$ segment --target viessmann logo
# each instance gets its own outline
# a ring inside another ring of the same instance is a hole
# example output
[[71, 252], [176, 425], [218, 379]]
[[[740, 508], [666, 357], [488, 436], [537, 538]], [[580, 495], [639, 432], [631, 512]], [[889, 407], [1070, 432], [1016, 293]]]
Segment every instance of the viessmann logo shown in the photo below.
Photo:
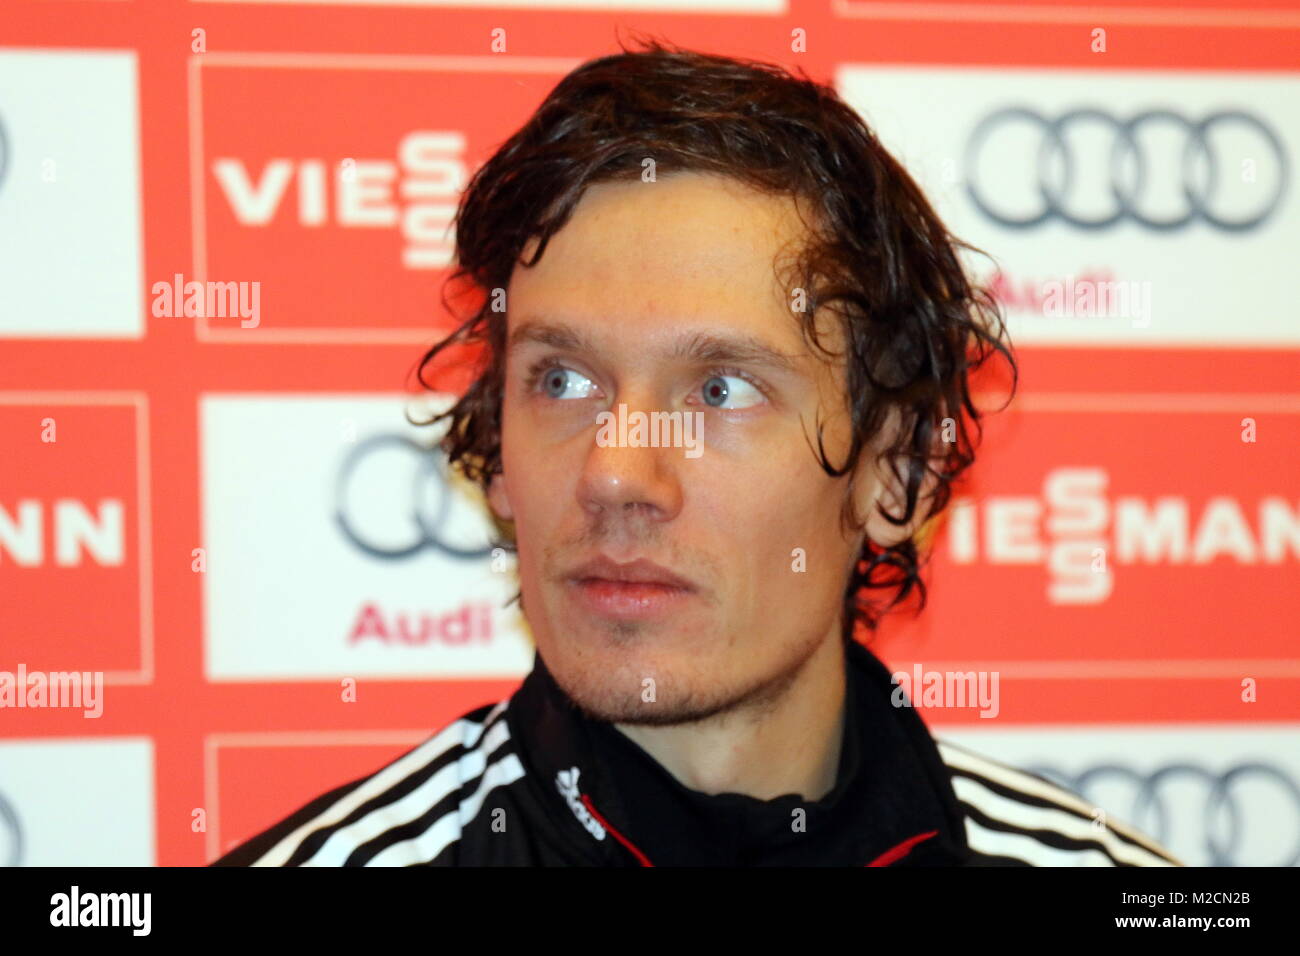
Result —
[[196, 280], [260, 281], [263, 322], [252, 332], [222, 318], [198, 318], [195, 331], [203, 341], [247, 342], [426, 343], [435, 331], [451, 331], [453, 316], [439, 305], [438, 279], [454, 265], [455, 213], [469, 179], [515, 125], [527, 119], [545, 93], [569, 68], [565, 59], [504, 56], [413, 56], [208, 52], [191, 57], [189, 73], [193, 207], [193, 264], [186, 274]]
[[286, 215], [302, 230], [331, 226], [344, 229], [394, 230], [402, 237], [401, 265], [408, 269], [439, 269], [450, 265], [454, 250], [454, 232], [451, 227], [459, 194], [468, 179], [465, 135], [456, 131], [413, 131], [397, 142], [393, 157], [324, 157], [278, 158], [253, 166], [238, 156], [219, 156], [211, 160], [210, 172], [236, 221], [247, 228], [261, 228]]
[[7, 660], [0, 662], [0, 676], [24, 663], [29, 673], [104, 672], [107, 683], [136, 678], [147, 669], [150, 644], [148, 534], [146, 406], [142, 397], [126, 393], [49, 393], [39, 398], [19, 393], [0, 393], [0, 434], [12, 436], [5, 468], [0, 469], [0, 642]]
[[954, 499], [948, 523], [948, 551], [957, 564], [1042, 565], [1047, 571], [1046, 595], [1051, 604], [1096, 604], [1106, 601], [1113, 593], [1118, 568], [1137, 564], [1206, 565], [1223, 557], [1244, 566], [1279, 565], [1300, 559], [1300, 502], [1278, 495], [1266, 495], [1250, 501], [1234, 495], [1216, 494], [1197, 509], [1185, 494], [1151, 497], [1112, 492], [1108, 470], [1097, 468], [1059, 468], [1048, 471], [1037, 496], [990, 495], [980, 500]]

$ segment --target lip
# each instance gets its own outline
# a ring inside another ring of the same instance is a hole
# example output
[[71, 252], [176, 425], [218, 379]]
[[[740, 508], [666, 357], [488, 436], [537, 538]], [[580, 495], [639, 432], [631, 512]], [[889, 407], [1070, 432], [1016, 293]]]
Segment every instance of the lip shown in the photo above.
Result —
[[697, 589], [692, 582], [646, 559], [620, 564], [602, 555], [577, 566], [564, 577], [570, 590], [589, 611], [600, 616], [632, 619], [654, 617], [672, 611], [696, 593]]

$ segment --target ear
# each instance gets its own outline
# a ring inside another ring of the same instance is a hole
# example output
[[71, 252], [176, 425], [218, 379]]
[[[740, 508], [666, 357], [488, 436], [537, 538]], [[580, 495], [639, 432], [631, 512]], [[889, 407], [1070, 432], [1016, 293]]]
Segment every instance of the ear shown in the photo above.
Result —
[[501, 520], [512, 521], [514, 516], [505, 487], [504, 476], [499, 472], [491, 478], [487, 493], [488, 501], [493, 511]]
[[855, 507], [860, 518], [864, 520], [865, 533], [870, 540], [880, 546], [893, 547], [914, 536], [930, 516], [930, 499], [936, 482], [935, 475], [928, 473], [923, 479], [911, 518], [905, 524], [896, 524], [881, 514], [881, 509], [897, 519], [905, 513], [906, 499], [907, 462], [901, 459], [896, 470], [888, 461], [882, 460], [874, 470], [872, 476], [855, 490]]
[[[905, 524], [896, 524], [881, 515], [881, 509], [897, 519], [905, 513], [907, 484], [910, 463], [906, 457], [881, 456], [881, 443], [872, 443], [863, 449], [862, 458], [854, 478], [853, 491], [855, 513], [863, 523], [866, 536], [879, 547], [893, 547], [915, 536], [929, 518], [932, 498], [939, 479], [928, 469], [922, 479], [913, 513]], [[895, 427], [895, 422], [890, 420], [889, 429]]]

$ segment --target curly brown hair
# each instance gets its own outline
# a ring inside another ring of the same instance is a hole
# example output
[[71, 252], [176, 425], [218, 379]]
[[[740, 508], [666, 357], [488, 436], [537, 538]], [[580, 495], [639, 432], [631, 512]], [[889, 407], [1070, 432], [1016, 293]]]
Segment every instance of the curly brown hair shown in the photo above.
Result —
[[[484, 489], [501, 470], [501, 423], [507, 320], [499, 302], [517, 263], [534, 266], [591, 184], [640, 178], [645, 158], [652, 158], [659, 174], [690, 171], [722, 174], [766, 193], [810, 202], [817, 215], [794, 269], [799, 287], [806, 291], [806, 309], [796, 313], [806, 342], [835, 359], [820, 343], [814, 317], [827, 308], [843, 328], [854, 439], [844, 464], [828, 461], [818, 423], [816, 454], [826, 475], [848, 475], [867, 446], [888, 463], [903, 492], [896, 515], [879, 502], [879, 514], [898, 527], [913, 522], [925, 485], [931, 521], [948, 505], [954, 480], [972, 464], [982, 426], [970, 389], [970, 376], [994, 354], [1006, 360], [1013, 392], [1018, 371], [998, 305], [988, 291], [971, 283], [958, 258], [959, 249], [981, 251], [951, 236], [915, 182], [833, 89], [777, 65], [693, 52], [652, 40], [633, 50], [588, 61], [563, 78], [528, 121], [473, 175], [461, 199], [454, 222], [458, 266], [448, 282], [476, 303], [456, 330], [428, 350], [419, 365], [419, 378], [451, 345], [470, 347], [479, 355], [473, 381], [454, 407], [420, 425], [451, 419], [440, 445], [454, 467]], [[882, 614], [914, 592], [925, 606], [918, 534], [886, 548], [867, 538], [843, 596], [843, 637], [850, 640], [857, 624], [874, 631]], [[531, 239], [540, 240], [530, 261], [519, 259]], [[844, 522], [862, 528], [847, 500]], [[884, 591], [888, 600], [871, 600], [868, 591]]]

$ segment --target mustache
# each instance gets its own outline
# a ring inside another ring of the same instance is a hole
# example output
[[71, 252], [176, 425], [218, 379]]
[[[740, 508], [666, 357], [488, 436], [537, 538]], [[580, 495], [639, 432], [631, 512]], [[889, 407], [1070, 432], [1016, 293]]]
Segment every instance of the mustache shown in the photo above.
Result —
[[579, 532], [543, 549], [544, 577], [561, 584], [575, 573], [595, 566], [611, 571], [610, 565], [650, 564], [672, 576], [682, 579], [692, 588], [702, 593], [709, 591], [708, 583], [715, 580], [719, 564], [707, 555], [668, 540], [662, 529], [650, 529], [641, 534], [642, 521], [630, 523], [607, 519], [591, 521]]

